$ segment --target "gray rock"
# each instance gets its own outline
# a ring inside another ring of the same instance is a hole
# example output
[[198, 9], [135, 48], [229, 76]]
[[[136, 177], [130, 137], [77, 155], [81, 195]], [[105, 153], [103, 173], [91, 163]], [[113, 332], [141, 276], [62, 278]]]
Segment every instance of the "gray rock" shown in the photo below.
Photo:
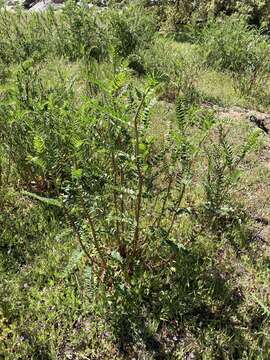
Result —
[[28, 10], [31, 12], [42, 12], [47, 10], [51, 7], [56, 10], [59, 9], [64, 6], [64, 5], [63, 1], [56, 0], [57, 2], [57, 3], [51, 0], [42, 0], [34, 5]]
[[7, 0], [5, 3], [4, 8], [7, 10], [14, 9], [18, 6], [23, 6], [24, 0]]
[[84, 2], [86, 1], [79, 1], [78, 0], [77, 5], [85, 8], [89, 8], [89, 9], [95, 6], [93, 5], [95, 4], [89, 3]]
[[23, 3], [15, 0], [8, 0], [6, 3], [7, 6], [11, 7], [15, 7], [17, 5], [21, 5], [19, 4]]

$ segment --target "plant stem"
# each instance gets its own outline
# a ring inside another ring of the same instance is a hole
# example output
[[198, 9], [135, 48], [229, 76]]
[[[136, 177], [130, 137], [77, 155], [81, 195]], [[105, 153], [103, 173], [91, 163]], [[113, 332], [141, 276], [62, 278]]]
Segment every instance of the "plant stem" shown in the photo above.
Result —
[[81, 238], [81, 236], [75, 224], [73, 219], [72, 218], [69, 214], [66, 208], [64, 207], [63, 206], [64, 212], [64, 213], [68, 221], [68, 222], [72, 228], [81, 247], [87, 257], [91, 263], [93, 263], [95, 262], [88, 251]]
[[100, 259], [104, 268], [106, 268], [106, 262], [105, 262], [102, 250], [99, 245], [97, 236], [94, 223], [93, 220], [89, 214], [89, 213], [86, 208], [85, 205], [84, 201], [82, 197], [82, 195], [80, 192], [80, 196], [81, 204], [83, 209], [84, 215], [90, 226], [91, 231], [94, 243], [94, 245], [100, 257]]
[[115, 154], [113, 149], [112, 154], [112, 166], [114, 181], [114, 187], [113, 191], [114, 203], [116, 218], [116, 228], [117, 240], [119, 244], [121, 243], [121, 239], [119, 225], [118, 214], [119, 216], [118, 209], [118, 200], [116, 191], [117, 183], [117, 168], [115, 160]]
[[138, 177], [138, 192], [136, 200], [135, 221], [135, 229], [133, 243], [133, 255], [136, 253], [139, 239], [140, 227], [140, 223], [141, 207], [142, 199], [143, 179], [143, 175], [141, 169], [140, 161], [139, 156], [139, 116], [145, 100], [147, 93], [148, 92], [145, 92], [140, 103], [134, 118], [134, 122], [135, 142], [135, 158]]
[[171, 232], [173, 227], [176, 220], [177, 214], [177, 210], [181, 203], [183, 199], [185, 193], [186, 187], [186, 186], [184, 183], [181, 191], [180, 194], [180, 195], [176, 204], [176, 209], [172, 218], [172, 219], [169, 229], [167, 233], [168, 238]]
[[[124, 194], [125, 193], [121, 192], [121, 205], [120, 203], [121, 209], [121, 216], [124, 217], [125, 205], [125, 201]], [[120, 168], [120, 174], [121, 186], [123, 189], [124, 185], [124, 175], [123, 170], [124, 169]], [[123, 219], [121, 223], [121, 228], [122, 236], [124, 236], [125, 229], [125, 225], [123, 221]]]
[[162, 208], [159, 217], [157, 217], [152, 226], [153, 228], [156, 224], [157, 227], [159, 227], [163, 216], [166, 205], [167, 202], [171, 191], [172, 181], [172, 176], [170, 176], [170, 178], [167, 190], [165, 197], [163, 201]]

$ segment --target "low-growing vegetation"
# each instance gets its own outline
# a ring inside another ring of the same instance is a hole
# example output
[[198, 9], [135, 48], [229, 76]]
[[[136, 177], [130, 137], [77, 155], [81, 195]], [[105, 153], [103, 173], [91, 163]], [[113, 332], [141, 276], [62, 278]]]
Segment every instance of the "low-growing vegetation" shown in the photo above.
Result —
[[91, 7], [84, 3], [67, 2], [61, 10], [36, 13], [19, 8], [14, 11], [0, 9], [0, 332], [0, 359], [270, 359], [270, 321], [269, 262], [270, 256], [269, 157], [269, 82], [270, 78], [268, 16], [264, 1], [250, 1], [243, 6], [239, 2], [203, 1], [198, 5], [189, 1], [94, 1]]

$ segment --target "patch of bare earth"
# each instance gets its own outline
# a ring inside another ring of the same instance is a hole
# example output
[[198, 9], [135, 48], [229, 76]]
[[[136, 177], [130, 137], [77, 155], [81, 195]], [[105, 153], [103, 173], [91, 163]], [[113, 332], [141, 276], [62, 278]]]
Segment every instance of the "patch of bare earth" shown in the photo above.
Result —
[[265, 113], [254, 110], [237, 107], [226, 108], [215, 105], [209, 102], [207, 102], [203, 104], [204, 109], [205, 108], [214, 110], [219, 118], [228, 118], [238, 120], [250, 120], [250, 117], [253, 116], [264, 123], [265, 126], [268, 130], [270, 133], [270, 113]]

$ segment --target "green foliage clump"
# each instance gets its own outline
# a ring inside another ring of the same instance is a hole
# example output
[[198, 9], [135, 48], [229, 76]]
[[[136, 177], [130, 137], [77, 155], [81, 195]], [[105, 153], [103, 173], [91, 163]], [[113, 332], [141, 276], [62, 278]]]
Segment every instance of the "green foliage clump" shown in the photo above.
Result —
[[19, 10], [16, 12], [10, 12], [6, 10], [0, 10], [0, 62], [6, 65], [14, 63], [18, 63], [27, 59], [30, 58], [40, 61], [50, 53], [53, 51], [53, 36], [52, 25], [54, 16], [53, 13], [49, 12], [45, 14], [41, 14], [37, 13], [29, 15], [28, 13]]
[[270, 67], [269, 55], [270, 51], [270, 46], [268, 38], [262, 34], [259, 30], [250, 27], [243, 18], [236, 17], [232, 16], [210, 22], [204, 29], [201, 36], [201, 48], [204, 54], [206, 63], [218, 70], [230, 72], [234, 78], [236, 87], [244, 94], [250, 94], [255, 91], [262, 88], [269, 73]]
[[90, 9], [77, 5], [72, 1], [67, 3], [62, 12], [58, 14], [51, 10], [41, 13], [29, 14], [20, 10], [10, 13], [1, 10], [0, 19], [0, 32], [1, 36], [0, 47], [1, 52], [0, 59], [3, 64], [9, 64], [32, 59], [38, 62], [54, 56], [63, 57], [71, 61], [82, 59], [89, 62], [92, 58], [101, 61], [108, 58], [111, 50], [120, 57], [125, 57], [145, 46], [149, 46], [157, 26], [154, 17], [150, 14], [145, 14], [143, 8], [131, 5], [120, 10], [108, 9], [102, 12], [95, 7]]
[[108, 49], [110, 37], [110, 34], [108, 30], [108, 26], [102, 13], [98, 12], [95, 8], [91, 9], [88, 9], [82, 6], [78, 6], [73, 1], [67, 3], [60, 15], [59, 20], [56, 19], [56, 37], [57, 55], [66, 57], [72, 61], [83, 58], [88, 61], [91, 59], [102, 60], [108, 56]]
[[269, 52], [269, 43], [266, 37], [262, 35], [259, 30], [249, 27], [243, 18], [235, 17], [227, 17], [209, 23], [202, 32], [202, 46], [205, 51], [206, 57], [206, 61], [211, 65], [222, 70], [228, 70], [232, 72], [243, 72], [243, 69], [256, 71], [257, 68], [266, 62]]
[[253, 25], [259, 28], [262, 27], [267, 31], [269, 31], [270, 16], [269, 5], [267, 0], [248, 0], [244, 1], [234, 0], [218, 0], [214, 1], [210, 0], [193, 1], [185, 0], [176, 0], [170, 1], [156, 1], [151, 4], [158, 6], [158, 11], [164, 29], [175, 34], [183, 31], [183, 29], [191, 24], [198, 26], [207, 21], [225, 15], [230, 16], [234, 14], [239, 17], [244, 17], [250, 25]]
[[151, 48], [144, 50], [140, 52], [145, 72], [149, 74], [160, 82], [163, 86], [160, 91], [161, 92], [160, 97], [168, 100], [174, 102], [179, 95], [183, 95], [190, 99], [195, 100], [198, 96], [196, 89], [197, 80], [201, 69], [201, 62], [196, 55], [196, 49], [186, 52], [169, 41], [161, 38], [156, 40]]
[[[31, 96], [21, 103], [27, 110], [26, 123], [32, 130], [28, 145], [24, 148], [22, 144], [14, 149], [10, 161], [16, 170], [17, 156], [21, 155], [20, 166], [26, 169], [30, 158], [33, 168], [30, 178], [36, 175], [41, 166], [43, 183], [50, 179], [54, 187], [43, 189], [37, 179], [32, 189], [28, 174], [19, 171], [20, 180], [24, 179], [25, 196], [40, 201], [46, 206], [56, 206], [56, 213], [73, 232], [88, 264], [88, 284], [94, 312], [107, 319], [120, 346], [151, 338], [151, 323], [161, 326], [164, 321], [178, 320], [192, 308], [203, 306], [209, 302], [208, 281], [203, 279], [198, 288], [199, 277], [205, 277], [210, 265], [204, 254], [206, 250], [201, 244], [202, 239], [228, 241], [227, 232], [223, 231], [222, 238], [214, 228], [212, 235], [204, 226], [215, 221], [216, 213], [220, 213], [220, 222], [224, 221], [223, 210], [229, 199], [223, 195], [229, 192], [224, 186], [227, 182], [210, 181], [202, 198], [192, 205], [187, 203], [194, 191], [204, 190], [201, 182], [194, 180], [196, 167], [205, 155], [204, 147], [216, 122], [211, 113], [201, 113], [191, 104], [190, 99], [178, 98], [174, 119], [168, 126], [168, 131], [163, 145], [158, 147], [157, 139], [150, 132], [151, 110], [155, 104], [154, 91], [156, 85], [152, 80], [144, 90], [130, 85], [130, 71], [118, 68], [111, 81], [104, 85], [99, 82], [99, 89], [91, 99], [85, 99], [82, 106], [75, 105], [66, 94], [65, 103], [57, 102], [59, 95], [41, 98], [36, 105]], [[210, 198], [209, 194], [219, 201], [213, 200], [214, 211], [208, 213], [201, 226], [201, 210]], [[57, 110], [52, 133], [46, 131], [50, 117], [50, 106]], [[217, 178], [220, 171], [209, 162], [208, 173], [211, 179]], [[201, 264], [191, 274], [188, 269], [190, 262]], [[231, 232], [239, 224], [227, 216]], [[223, 160], [228, 167], [232, 158], [224, 156]], [[194, 297], [191, 305], [190, 298], [195, 291], [199, 296]], [[13, 132], [13, 137], [19, 137], [20, 132]], [[187, 286], [185, 279], [194, 284]], [[37, 111], [42, 103], [42, 112]], [[11, 120], [13, 113], [7, 113]], [[224, 136], [217, 141], [224, 142]], [[19, 79], [23, 85], [25, 78]]]
[[1, 53], [1, 61], [6, 64], [32, 59], [39, 62], [49, 57], [56, 56], [60, 57], [62, 56], [73, 61], [82, 58], [88, 59], [93, 58], [100, 60], [104, 58], [108, 55], [108, 42], [109, 38], [106, 23], [102, 23], [102, 15], [94, 10], [88, 10], [83, 7], [78, 6], [70, 1], [59, 15], [51, 10], [41, 13], [30, 14], [20, 10], [10, 13], [6, 11], [1, 11], [0, 18], [0, 29], [1, 39], [0, 43]]
[[3, 144], [3, 153], [8, 162], [13, 161], [15, 166], [12, 168], [8, 167], [6, 174], [7, 179], [17, 173], [24, 184], [30, 184], [31, 181], [45, 190], [51, 186], [53, 180], [55, 187], [58, 176], [60, 179], [64, 176], [66, 169], [70, 166], [67, 161], [69, 157], [67, 152], [67, 144], [70, 144], [69, 131], [73, 132], [69, 120], [72, 116], [72, 109], [69, 107], [72, 102], [72, 88], [63, 83], [63, 79], [59, 78], [57, 83], [53, 87], [43, 81], [39, 73], [40, 67], [33, 66], [33, 62], [28, 61], [23, 63], [17, 70], [13, 86], [6, 93], [6, 101], [1, 110], [1, 127], [2, 125], [1, 137]]
[[157, 20], [151, 12], [147, 12], [144, 8], [135, 4], [136, 5], [130, 5], [120, 10], [118, 9], [109, 11], [108, 16], [111, 27], [113, 38], [114, 50], [120, 57], [127, 57], [132, 54], [136, 54], [140, 48], [150, 47], [152, 40], [157, 29]]

